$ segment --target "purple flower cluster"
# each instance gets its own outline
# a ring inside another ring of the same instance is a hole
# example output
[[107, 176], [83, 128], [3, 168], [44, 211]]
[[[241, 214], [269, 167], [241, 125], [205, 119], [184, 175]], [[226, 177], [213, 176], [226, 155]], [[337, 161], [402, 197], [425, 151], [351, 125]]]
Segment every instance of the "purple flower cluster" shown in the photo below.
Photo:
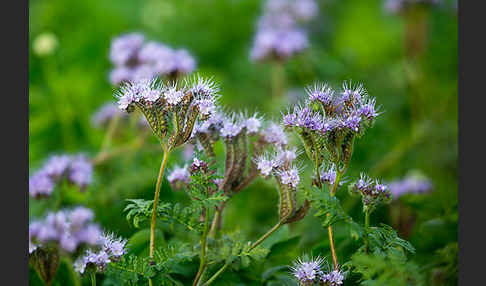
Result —
[[61, 182], [62, 179], [66, 178], [69, 182], [78, 186], [83, 190], [84, 190], [87, 185], [91, 183], [93, 174], [93, 167], [90, 161], [83, 155], [67, 156], [69, 155], [56, 155], [49, 158], [40, 170], [36, 171], [29, 179], [29, 192], [31, 196], [37, 198], [49, 196], [53, 191], [57, 183]]
[[120, 110], [112, 101], [101, 106], [92, 117], [92, 123], [94, 127], [100, 128], [107, 125], [110, 120], [116, 116], [122, 117], [126, 117], [126, 114], [120, 111]]
[[[320, 178], [321, 182], [326, 184], [329, 186], [333, 186], [335, 182], [337, 174], [336, 172], [336, 168], [334, 164], [332, 164], [326, 168], [323, 168], [320, 172]], [[340, 180], [339, 185], [343, 184], [342, 183]]]
[[141, 79], [162, 76], [168, 76], [172, 77], [191, 73], [196, 67], [196, 63], [193, 57], [184, 49], [175, 50], [163, 44], [156, 42], [150, 42], [144, 43], [145, 39], [143, 35], [138, 33], [133, 33], [120, 36], [112, 40], [110, 51], [110, 59], [115, 67], [110, 73], [110, 80], [113, 85], [117, 85], [125, 81], [135, 81]]
[[263, 134], [265, 142], [270, 143], [268, 144], [273, 144], [278, 147], [281, 147], [287, 145], [288, 143], [287, 137], [282, 127], [272, 122], [263, 132]]
[[188, 170], [187, 166], [182, 167], [176, 166], [169, 174], [167, 178], [171, 186], [174, 190], [177, 190], [181, 189], [184, 185], [186, 185], [190, 183], [190, 174]]
[[384, 7], [387, 12], [392, 13], [399, 13], [404, 11], [410, 7], [410, 6], [417, 5], [437, 5], [441, 3], [441, 0], [386, 0], [384, 4]]
[[413, 193], [415, 194], [428, 192], [432, 190], [433, 186], [430, 180], [422, 176], [412, 174], [408, 176], [401, 180], [397, 180], [393, 181], [389, 184], [390, 191], [394, 199], [396, 199], [404, 194]]
[[338, 93], [336, 92], [326, 84], [321, 84], [317, 83], [306, 89], [309, 98], [304, 106], [297, 106], [283, 115], [283, 123], [287, 128], [296, 127], [311, 132], [315, 132], [324, 135], [338, 131], [347, 131], [353, 133], [360, 133], [365, 127], [370, 125], [378, 115], [375, 105], [375, 99], [370, 97], [361, 84], [353, 85], [344, 81], [342, 91]]
[[255, 161], [258, 170], [262, 176], [266, 178], [270, 175], [274, 175], [281, 184], [286, 185], [295, 189], [298, 185], [300, 181], [299, 170], [296, 166], [292, 164], [297, 157], [297, 153], [295, 149], [287, 149], [279, 148], [276, 152], [272, 154], [268, 152], [258, 157]]
[[49, 243], [57, 243], [62, 250], [73, 253], [82, 245], [89, 245], [93, 246], [98, 244], [98, 239], [101, 234], [100, 228], [97, 224], [93, 223], [94, 214], [91, 210], [83, 207], [77, 207], [71, 210], [63, 210], [53, 213], [49, 213], [44, 219], [34, 221], [29, 224], [29, 253], [31, 253], [39, 247]]
[[120, 257], [126, 253], [126, 246], [127, 240], [115, 237], [113, 234], [103, 234], [98, 237], [99, 250], [95, 251], [88, 249], [83, 256], [80, 257], [75, 261], [74, 266], [76, 271], [82, 274], [87, 270], [85, 269], [93, 270], [99, 272], [105, 271], [107, 265], [111, 262], [117, 261]]
[[167, 110], [169, 109], [174, 110], [184, 105], [188, 104], [187, 100], [182, 100], [190, 93], [190, 98], [189, 103], [193, 106], [197, 107], [199, 112], [203, 116], [208, 116], [214, 112], [216, 108], [216, 102], [219, 97], [218, 93], [219, 89], [213, 81], [197, 76], [190, 80], [186, 80], [183, 84], [174, 83], [165, 85], [154, 79], [143, 79], [132, 82], [128, 82], [121, 86], [116, 95], [118, 99], [118, 106], [121, 110], [132, 111], [135, 105], [139, 106], [141, 109], [154, 107], [156, 106]]
[[362, 173], [358, 181], [351, 185], [350, 186], [351, 192], [358, 193], [362, 196], [362, 200], [365, 207], [372, 207], [382, 202], [387, 202], [391, 200], [391, 194], [388, 186], [378, 180], [373, 180], [364, 174]]
[[337, 286], [343, 284], [344, 276], [339, 270], [335, 270], [328, 273], [326, 273], [322, 270], [324, 260], [319, 257], [318, 258], [312, 259], [308, 261], [304, 261], [300, 259], [295, 262], [291, 269], [293, 275], [298, 281], [300, 285], [316, 285]]
[[267, 0], [264, 7], [264, 12], [258, 22], [258, 30], [255, 36], [253, 46], [250, 54], [250, 58], [255, 61], [259, 61], [272, 58], [281, 59], [286, 59], [304, 50], [308, 47], [308, 38], [306, 33], [303, 29], [299, 27], [299, 22], [304, 22], [308, 21], [316, 16], [318, 11], [318, 7], [314, 0]]

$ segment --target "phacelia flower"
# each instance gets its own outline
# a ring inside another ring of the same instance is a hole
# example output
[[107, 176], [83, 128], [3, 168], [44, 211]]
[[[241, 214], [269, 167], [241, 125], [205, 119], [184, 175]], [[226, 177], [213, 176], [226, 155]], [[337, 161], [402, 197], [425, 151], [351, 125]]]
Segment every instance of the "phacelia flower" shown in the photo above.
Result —
[[269, 59], [277, 59], [284, 60], [304, 50], [308, 47], [308, 38], [306, 33], [298, 24], [298, 22], [304, 22], [309, 20], [317, 14], [317, 4], [312, 0], [286, 1], [267, 0], [264, 7], [264, 12], [258, 21], [258, 27], [250, 54], [251, 60], [259, 61]]
[[41, 171], [40, 171], [32, 175], [29, 179], [29, 193], [31, 196], [36, 198], [48, 196], [53, 192], [55, 184], [54, 180], [45, 172]]
[[361, 194], [364, 208], [372, 209], [380, 203], [388, 202], [391, 198], [391, 194], [388, 186], [378, 180], [373, 180], [362, 173], [359, 180], [349, 186], [351, 192]]
[[137, 33], [132, 33], [130, 34], [122, 35], [112, 40], [110, 52], [110, 59], [114, 64], [118, 66], [122, 66], [128, 63], [136, 57], [139, 50], [142, 46], [144, 41], [144, 35]]
[[280, 146], [287, 145], [288, 141], [286, 135], [281, 126], [274, 123], [271, 123], [268, 128], [266, 128], [263, 132], [264, 139], [267, 143], [274, 144], [277, 146]]
[[398, 198], [403, 195], [408, 193], [412, 193], [416, 194], [428, 192], [433, 188], [432, 182], [428, 179], [422, 175], [412, 174], [405, 177], [404, 179], [392, 181], [389, 185], [390, 191], [394, 199]]
[[152, 41], [144, 43], [144, 36], [140, 34], [135, 33], [120, 36], [112, 41], [110, 53], [110, 58], [115, 67], [110, 73], [110, 82], [114, 85], [118, 85], [123, 82], [128, 82], [148, 78], [152, 78], [162, 76], [175, 77], [190, 73], [196, 68], [196, 60], [184, 49], [175, 50], [164, 44]]
[[303, 261], [300, 259], [295, 262], [291, 269], [293, 275], [298, 281], [304, 285], [309, 285], [314, 282], [318, 282], [323, 274], [323, 272], [321, 269], [323, 261], [324, 260], [318, 257], [309, 261]]
[[228, 118], [224, 121], [223, 126], [220, 131], [221, 136], [225, 138], [231, 138], [236, 136], [241, 132], [243, 127], [238, 120], [233, 117], [232, 118]]
[[93, 167], [90, 161], [83, 155], [79, 155], [74, 158], [71, 163], [70, 168], [69, 180], [82, 188], [86, 187], [87, 185], [91, 183], [93, 174]]
[[57, 243], [65, 251], [72, 253], [82, 245], [97, 245], [99, 237], [101, 233], [100, 227], [92, 222], [93, 218], [92, 211], [83, 207], [78, 207], [71, 210], [62, 210], [55, 213], [51, 212], [44, 219], [31, 222], [29, 225], [29, 241], [30, 239], [29, 249], [40, 247], [49, 242]]
[[168, 180], [171, 184], [172, 183], [176, 181], [180, 181], [185, 183], [189, 183], [190, 179], [190, 174], [186, 167], [180, 167], [176, 166], [170, 173], [168, 176]]
[[182, 99], [184, 95], [183, 91], [182, 90], [178, 90], [174, 85], [164, 92], [164, 97], [167, 102], [171, 105], [177, 105]]
[[328, 274], [326, 274], [322, 275], [321, 280], [321, 282], [326, 283], [330, 286], [335, 286], [344, 284], [343, 283], [344, 277], [342, 273], [338, 270], [334, 270]]
[[282, 184], [292, 186], [290, 187], [296, 188], [298, 185], [300, 181], [299, 171], [296, 167], [292, 167], [292, 168], [279, 171], [278, 175]]
[[278, 162], [274, 159], [267, 153], [258, 157], [256, 161], [257, 167], [257, 168], [264, 177], [266, 177], [270, 175], [274, 168], [278, 166]]
[[261, 119], [257, 117], [257, 115], [256, 114], [251, 117], [245, 120], [245, 123], [244, 123], [248, 132], [248, 133], [253, 134], [258, 132], [262, 124]]
[[333, 186], [335, 182], [336, 178], [336, 170], [335, 165], [331, 165], [331, 166], [325, 169], [321, 170], [320, 177], [321, 182], [328, 184], [329, 186]]

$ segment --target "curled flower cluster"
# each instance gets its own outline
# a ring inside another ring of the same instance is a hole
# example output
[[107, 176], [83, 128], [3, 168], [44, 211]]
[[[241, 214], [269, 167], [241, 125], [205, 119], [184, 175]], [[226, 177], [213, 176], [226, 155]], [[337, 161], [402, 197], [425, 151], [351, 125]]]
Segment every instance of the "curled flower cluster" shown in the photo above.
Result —
[[145, 79], [133, 82], [129, 82], [122, 85], [116, 95], [118, 99], [118, 104], [119, 108], [128, 112], [132, 111], [137, 107], [143, 114], [155, 135], [161, 140], [169, 139], [164, 144], [171, 149], [179, 146], [187, 142], [193, 133], [193, 129], [197, 119], [204, 121], [208, 119], [214, 112], [219, 90], [215, 83], [211, 80], [197, 76], [191, 79], [164, 84], [157, 80], [153, 79], [151, 80]]
[[441, 0], [386, 0], [384, 6], [386, 11], [390, 12], [395, 14], [403, 12], [411, 7], [415, 5], [437, 5], [441, 3]]
[[328, 273], [323, 271], [323, 264], [324, 260], [320, 257], [306, 261], [301, 260], [303, 259], [298, 259], [291, 268], [292, 273], [294, 277], [299, 281], [299, 285], [306, 286], [316, 285], [335, 286], [343, 284], [344, 277], [342, 273], [338, 270], [334, 270]]
[[112, 101], [101, 106], [95, 113], [92, 118], [92, 123], [94, 127], [100, 128], [107, 125], [110, 120], [116, 116], [122, 117], [126, 117], [126, 114], [122, 112], [121, 111]]
[[[289, 130], [296, 131], [303, 141], [306, 153], [316, 166], [316, 171], [326, 159], [330, 159], [336, 166], [340, 163], [345, 166], [349, 162], [352, 154], [354, 139], [362, 136], [367, 128], [371, 126], [379, 114], [375, 105], [375, 99], [369, 96], [361, 84], [353, 84], [344, 81], [341, 92], [337, 92], [326, 84], [317, 83], [306, 89], [308, 97], [304, 104], [298, 105], [282, 115], [283, 125]], [[329, 154], [330, 158], [325, 158], [325, 154]], [[337, 171], [344, 172], [345, 167]]]
[[405, 194], [412, 193], [423, 193], [431, 191], [433, 187], [432, 182], [424, 176], [416, 174], [411, 174], [400, 180], [396, 180], [389, 183], [390, 192], [393, 196], [394, 200], [401, 196]]
[[[252, 160], [258, 156], [269, 143], [265, 140], [263, 127], [264, 123], [261, 117], [256, 113], [250, 116], [245, 113], [224, 113], [220, 111], [216, 111], [207, 121], [197, 123], [192, 136], [192, 139], [197, 142], [208, 158], [210, 159], [209, 164], [214, 164], [215, 160], [214, 146], [220, 139], [225, 146], [225, 153], [226, 159], [225, 163], [224, 178], [219, 181], [218, 188], [224, 191], [226, 195], [233, 195], [254, 180], [258, 174], [257, 167]], [[252, 148], [248, 148], [251, 143]]]
[[301, 208], [297, 208], [297, 189], [300, 182], [300, 171], [294, 162], [298, 155], [296, 149], [288, 149], [277, 147], [277, 151], [273, 153], [264, 153], [255, 160], [257, 168], [261, 175], [265, 178], [269, 177], [271, 175], [277, 179], [279, 195], [279, 208], [280, 222], [283, 223], [295, 222], [303, 218], [307, 212], [309, 205], [307, 200]]
[[31, 196], [36, 198], [49, 196], [53, 191], [57, 183], [59, 183], [66, 178], [71, 183], [79, 186], [81, 190], [84, 190], [87, 185], [91, 183], [93, 174], [93, 167], [90, 161], [83, 155], [77, 155], [73, 156], [65, 155], [56, 155], [49, 158], [40, 170], [36, 171], [29, 179], [29, 192]]
[[318, 7], [314, 0], [267, 0], [264, 7], [264, 13], [260, 18], [258, 24], [258, 30], [255, 36], [253, 46], [251, 50], [250, 57], [252, 60], [259, 61], [270, 59], [275, 59], [284, 60], [304, 50], [308, 47], [308, 38], [306, 33], [303, 29], [299, 27], [299, 22], [306, 22], [315, 17], [318, 11]]
[[117, 85], [125, 81], [134, 81], [145, 78], [151, 78], [161, 76], [176, 78], [181, 75], [190, 74], [196, 67], [196, 62], [189, 52], [183, 49], [175, 50], [161, 43], [155, 42], [150, 42], [144, 43], [145, 39], [143, 35], [138, 33], [132, 33], [119, 36], [112, 40], [110, 51], [110, 60], [115, 66], [110, 75], [110, 80], [113, 85]]
[[349, 186], [351, 192], [361, 194], [364, 208], [373, 209], [377, 205], [381, 203], [385, 203], [391, 201], [391, 194], [388, 186], [378, 180], [373, 180], [364, 174], [362, 173], [357, 181]]
[[88, 249], [83, 256], [80, 257], [75, 261], [74, 266], [76, 271], [82, 274], [86, 271], [104, 272], [109, 262], [114, 262], [120, 259], [120, 257], [126, 253], [126, 246], [127, 240], [115, 237], [113, 234], [102, 234], [98, 239], [99, 249], [95, 251]]
[[44, 219], [34, 221], [29, 224], [29, 253], [33, 252], [38, 248], [48, 244], [55, 243], [62, 249], [72, 254], [83, 245], [94, 246], [98, 244], [98, 239], [101, 234], [101, 230], [98, 224], [93, 223], [94, 214], [91, 210], [84, 207], [77, 207], [71, 210], [63, 210], [53, 213], [49, 213]]

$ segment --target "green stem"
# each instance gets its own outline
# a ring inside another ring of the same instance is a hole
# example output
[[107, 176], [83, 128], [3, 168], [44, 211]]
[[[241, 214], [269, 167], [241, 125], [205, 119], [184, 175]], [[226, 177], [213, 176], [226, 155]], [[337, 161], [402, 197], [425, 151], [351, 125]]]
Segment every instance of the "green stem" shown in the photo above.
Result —
[[150, 240], [150, 257], [152, 261], [154, 253], [155, 245], [155, 229], [157, 213], [157, 206], [160, 192], [160, 188], [165, 168], [170, 152], [170, 150], [166, 149], [165, 148], [163, 158], [159, 172], [156, 184], [154, 199], [151, 223]]
[[248, 251], [250, 251], [254, 249], [254, 248], [260, 244], [273, 233], [277, 230], [282, 226], [282, 221], [281, 221], [278, 223], [273, 227], [266, 233], [261, 237], [254, 243], [252, 245]]
[[214, 274], [208, 281], [203, 284], [203, 286], [206, 286], [210, 284], [229, 266], [229, 263], [226, 263], [223, 267]]
[[201, 252], [200, 265], [196, 276], [193, 283], [193, 286], [197, 285], [206, 266], [206, 250], [207, 240], [209, 221], [209, 209], [204, 208], [205, 216], [204, 229], [203, 233], [201, 237]]
[[[365, 228], [367, 234], [369, 226], [370, 213], [368, 209], [366, 209], [365, 212]], [[365, 248], [367, 254], [369, 250], [368, 240], [367, 236], [365, 239]]]
[[96, 276], [95, 272], [90, 272], [91, 281], [91, 285], [94, 286], [96, 286]]
[[[331, 251], [334, 267], [336, 269], [338, 269], [338, 262], [333, 236], [333, 230], [331, 224], [328, 228], [328, 233], [330, 244]], [[347, 166], [345, 165], [342, 170], [337, 170], [336, 178], [331, 190], [330, 193], [331, 196], [334, 196], [338, 186], [341, 178]], [[337, 165], [336, 164], [336, 169], [338, 169]]]

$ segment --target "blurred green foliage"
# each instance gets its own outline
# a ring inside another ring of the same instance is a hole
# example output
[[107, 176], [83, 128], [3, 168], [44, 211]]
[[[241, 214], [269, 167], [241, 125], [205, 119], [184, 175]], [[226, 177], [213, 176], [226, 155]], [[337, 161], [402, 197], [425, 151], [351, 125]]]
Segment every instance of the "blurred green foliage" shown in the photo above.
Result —
[[[307, 52], [292, 59], [285, 66], [285, 87], [303, 94], [303, 87], [317, 80], [326, 81], [335, 86], [348, 79], [363, 82], [369, 93], [376, 98], [383, 112], [372, 129], [356, 144], [347, 177], [352, 180], [362, 171], [390, 180], [403, 176], [411, 169], [419, 170], [433, 180], [434, 190], [431, 194], [403, 197], [399, 202], [378, 209], [371, 218], [371, 224], [381, 222], [395, 226], [391, 213], [400, 206], [409, 219], [408, 229], [398, 229], [400, 235], [409, 240], [417, 250], [411, 258], [432, 285], [455, 285], [457, 281], [457, 158], [457, 67], [457, 12], [444, 5], [427, 11], [427, 28], [424, 51], [414, 60], [407, 59], [404, 40], [406, 22], [401, 16], [385, 14], [381, 0], [321, 0], [319, 16], [308, 25], [311, 45]], [[143, 32], [147, 38], [163, 42], [171, 46], [187, 48], [197, 60], [199, 73], [213, 76], [221, 87], [221, 103], [235, 109], [257, 110], [268, 119], [279, 119], [279, 109], [286, 105], [270, 95], [272, 65], [252, 63], [249, 59], [249, 51], [262, 5], [261, 1], [246, 0], [94, 1], [32, 0], [30, 4], [29, 103], [29, 155], [30, 173], [36, 170], [50, 154], [83, 152], [91, 156], [97, 155], [106, 130], [93, 128], [90, 117], [104, 102], [113, 101], [113, 88], [107, 79], [111, 66], [108, 56], [111, 38], [123, 33], [135, 31]], [[161, 150], [145, 146], [141, 149], [124, 153], [95, 168], [95, 181], [83, 195], [73, 190], [66, 190], [63, 206], [82, 204], [94, 209], [97, 220], [103, 227], [127, 238], [145, 231], [130, 227], [122, 212], [129, 198], [151, 199], [161, 156]], [[284, 228], [275, 234], [271, 255], [258, 271], [275, 271], [263, 273], [272, 284], [286, 279], [274, 274], [287, 272], [282, 267], [304, 252], [330, 257], [327, 233], [312, 211], [304, 220]], [[223, 229], [243, 231], [251, 239], [264, 233], [277, 219], [277, 192], [269, 181], [258, 180], [228, 203]], [[335, 239], [340, 259], [344, 263], [357, 248], [345, 230], [337, 225]], [[41, 55], [33, 51], [33, 41], [45, 33], [52, 33], [58, 41], [51, 54]], [[357, 222], [363, 219], [359, 200], [342, 191], [337, 194], [345, 209]], [[173, 192], [166, 180], [162, 185], [161, 200], [169, 202], [184, 202], [188, 198], [181, 192]], [[122, 145], [134, 139], [141, 130], [127, 127], [124, 136], [116, 137], [112, 145]], [[30, 200], [29, 214], [32, 218], [42, 215], [48, 206], [45, 202]], [[60, 273], [53, 284], [67, 285], [70, 275]], [[160, 227], [166, 240], [171, 239], [171, 230], [161, 223]], [[168, 168], [185, 160], [180, 156], [171, 156]], [[31, 285], [41, 283], [31, 270]], [[138, 247], [132, 250], [142, 254], [148, 250]], [[156, 146], [156, 140], [149, 137], [149, 144]], [[233, 273], [227, 271], [222, 277], [232, 277]]]

